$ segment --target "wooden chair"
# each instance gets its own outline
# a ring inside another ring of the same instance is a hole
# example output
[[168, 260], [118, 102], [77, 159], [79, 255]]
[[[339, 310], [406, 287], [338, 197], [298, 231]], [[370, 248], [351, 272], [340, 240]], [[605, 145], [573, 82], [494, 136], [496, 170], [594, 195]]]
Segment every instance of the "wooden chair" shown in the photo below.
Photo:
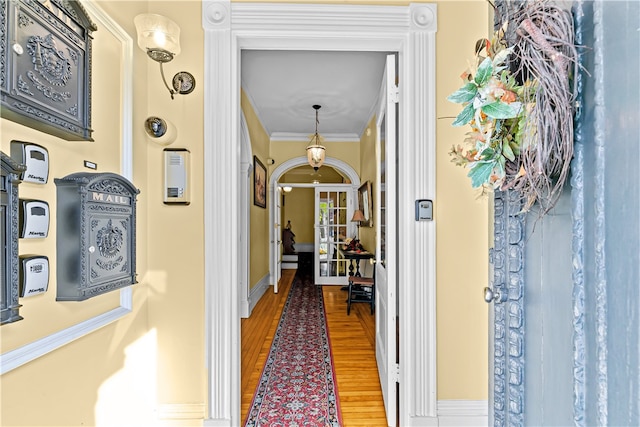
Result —
[[351, 303], [361, 302], [370, 303], [371, 314], [374, 314], [375, 300], [375, 277], [363, 277], [350, 275], [348, 281], [347, 315], [350, 315]]

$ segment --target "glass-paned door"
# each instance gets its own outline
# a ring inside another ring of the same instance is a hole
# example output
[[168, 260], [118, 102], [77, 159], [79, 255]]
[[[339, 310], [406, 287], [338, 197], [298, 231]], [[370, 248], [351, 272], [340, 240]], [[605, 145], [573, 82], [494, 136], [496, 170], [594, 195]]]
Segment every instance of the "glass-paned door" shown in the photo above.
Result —
[[352, 189], [345, 187], [316, 187], [315, 192], [315, 243], [314, 268], [316, 284], [330, 284], [347, 285], [348, 261], [342, 255], [340, 251], [341, 246], [349, 235], [351, 227], [349, 220], [353, 212], [352, 203]]

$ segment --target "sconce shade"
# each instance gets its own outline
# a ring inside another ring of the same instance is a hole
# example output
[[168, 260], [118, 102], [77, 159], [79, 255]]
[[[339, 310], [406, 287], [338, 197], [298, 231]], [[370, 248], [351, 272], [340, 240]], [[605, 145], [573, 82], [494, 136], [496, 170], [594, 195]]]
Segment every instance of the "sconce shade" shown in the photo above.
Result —
[[138, 46], [157, 62], [168, 62], [172, 60], [174, 56], [180, 54], [180, 27], [173, 21], [166, 17], [156, 14], [141, 14], [134, 17], [134, 22], [137, 32], [137, 38]]
[[358, 222], [358, 223], [365, 220], [364, 214], [363, 214], [362, 210], [358, 209], [359, 210], [354, 211], [353, 218], [352, 216], [351, 222]]

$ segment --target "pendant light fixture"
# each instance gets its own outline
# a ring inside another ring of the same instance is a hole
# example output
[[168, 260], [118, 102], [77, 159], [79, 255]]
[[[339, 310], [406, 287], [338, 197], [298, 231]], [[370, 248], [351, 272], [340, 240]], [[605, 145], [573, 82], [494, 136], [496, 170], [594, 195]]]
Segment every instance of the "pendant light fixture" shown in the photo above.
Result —
[[322, 107], [319, 105], [312, 105], [316, 112], [316, 117], [315, 134], [311, 138], [309, 144], [306, 149], [307, 153], [307, 157], [309, 165], [316, 171], [323, 165], [325, 158], [325, 147], [321, 145], [321, 138], [318, 133], [318, 110]]

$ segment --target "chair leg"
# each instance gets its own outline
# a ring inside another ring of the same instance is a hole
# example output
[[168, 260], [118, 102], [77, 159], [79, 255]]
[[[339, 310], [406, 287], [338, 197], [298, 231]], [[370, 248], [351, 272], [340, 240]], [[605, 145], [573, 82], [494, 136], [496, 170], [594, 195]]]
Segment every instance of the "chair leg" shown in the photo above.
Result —
[[371, 308], [371, 312], [372, 316], [374, 314], [375, 300], [375, 287], [372, 287], [371, 290], [371, 302], [370, 304]]
[[349, 282], [348, 286], [348, 290], [347, 309], [347, 314], [350, 315], [350, 311], [352, 294], [352, 284], [353, 283]]

